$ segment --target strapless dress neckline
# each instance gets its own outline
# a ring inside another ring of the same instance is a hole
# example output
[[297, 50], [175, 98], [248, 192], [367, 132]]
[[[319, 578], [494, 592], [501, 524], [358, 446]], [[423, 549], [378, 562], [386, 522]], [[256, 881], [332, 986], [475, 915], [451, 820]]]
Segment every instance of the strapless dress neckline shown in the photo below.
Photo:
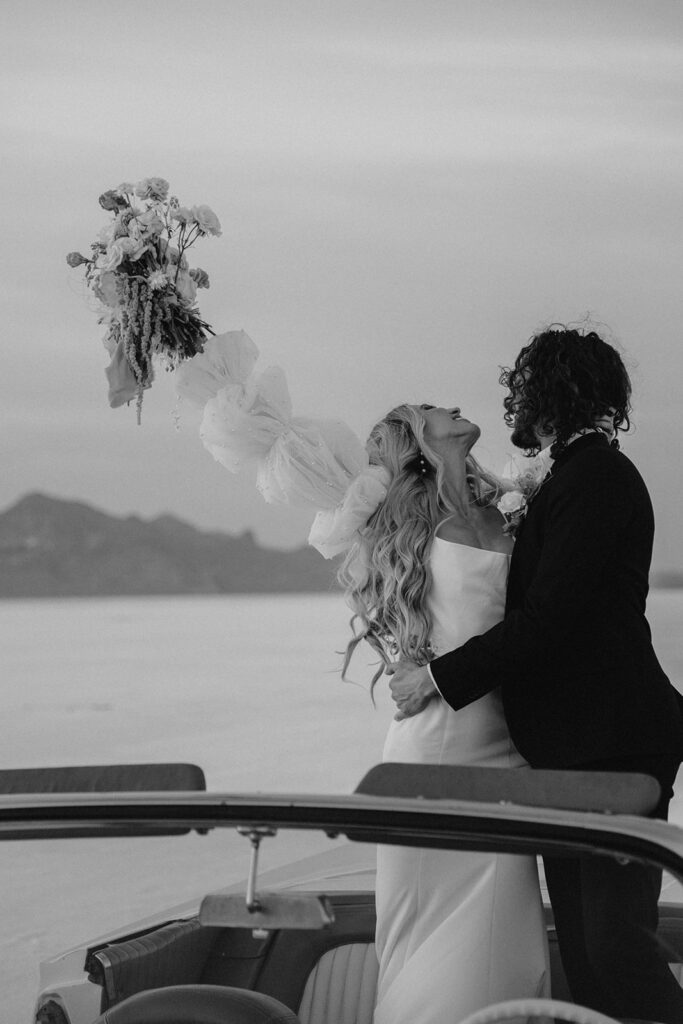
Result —
[[511, 553], [497, 551], [490, 549], [481, 548], [455, 541], [448, 540], [435, 535], [434, 537], [434, 541], [438, 541], [443, 545], [447, 545], [454, 548], [468, 550], [499, 556], [508, 559], [511, 557]]

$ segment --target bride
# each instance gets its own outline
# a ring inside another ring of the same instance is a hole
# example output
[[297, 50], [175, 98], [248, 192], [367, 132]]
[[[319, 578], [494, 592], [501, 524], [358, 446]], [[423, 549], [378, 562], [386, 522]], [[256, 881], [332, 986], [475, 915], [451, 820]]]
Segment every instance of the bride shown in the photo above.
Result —
[[[302, 502], [318, 510], [308, 541], [326, 557], [345, 553], [339, 576], [360, 626], [347, 648], [344, 673], [357, 645], [364, 639], [380, 653], [383, 663], [372, 683], [397, 656], [422, 664], [494, 626], [503, 616], [511, 542], [495, 505], [505, 487], [475, 461], [470, 451], [481, 432], [456, 409], [401, 405], [375, 425], [365, 446], [342, 421], [320, 421], [294, 417], [284, 375], [277, 367], [255, 373], [258, 349], [243, 331], [215, 337], [178, 371], [180, 395], [203, 408], [201, 440], [217, 461], [235, 473], [247, 461], [257, 466], [257, 485], [267, 501]], [[375, 1024], [444, 1024], [500, 1000], [549, 995], [545, 929], [536, 864], [532, 857], [379, 846], [377, 880], [377, 941], [379, 977]], [[524, 768], [525, 762], [510, 740], [499, 695], [495, 691], [456, 712], [436, 695], [422, 714], [391, 722], [383, 759], [393, 761]]]
[[[338, 575], [361, 625], [346, 652], [345, 670], [359, 641], [368, 641], [387, 663], [397, 655], [422, 664], [495, 625], [503, 616], [511, 541], [503, 531], [503, 519], [494, 505], [501, 495], [501, 484], [481, 468], [470, 452], [481, 431], [456, 409], [403, 405], [393, 410], [373, 428], [368, 443], [370, 464], [386, 468], [389, 480], [386, 495], [353, 541]], [[377, 876], [377, 948], [380, 965], [375, 1024], [434, 1024], [460, 1020], [478, 1008], [507, 999], [549, 995], [545, 930], [536, 864], [531, 857], [379, 846]], [[508, 734], [499, 694], [495, 691], [455, 713], [436, 693], [422, 714], [393, 721], [383, 752], [385, 761], [515, 768], [526, 766]]]

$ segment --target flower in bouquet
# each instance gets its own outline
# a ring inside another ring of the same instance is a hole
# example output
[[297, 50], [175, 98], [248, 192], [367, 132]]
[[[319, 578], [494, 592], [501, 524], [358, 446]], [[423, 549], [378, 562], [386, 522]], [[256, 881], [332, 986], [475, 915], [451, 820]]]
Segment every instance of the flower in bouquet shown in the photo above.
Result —
[[160, 177], [153, 177], [143, 179], [134, 186], [135, 195], [143, 199], [148, 199], [162, 201], [167, 199], [170, 187], [168, 181]]
[[152, 386], [155, 365], [160, 362], [168, 369], [174, 369], [183, 361], [202, 351], [207, 336], [214, 333], [202, 319], [196, 306], [196, 289], [209, 287], [209, 276], [202, 268], [191, 269], [185, 254], [198, 238], [222, 233], [217, 215], [206, 205], [182, 207], [176, 197], [169, 195], [169, 183], [161, 177], [149, 177], [135, 183], [126, 182], [101, 194], [98, 204], [112, 216], [92, 244], [90, 257], [75, 251], [67, 255], [67, 263], [74, 268], [84, 266], [86, 283], [100, 305], [99, 322], [106, 327], [104, 344], [112, 359], [106, 373], [109, 383], [109, 401], [113, 407], [136, 400], [139, 421], [144, 390]]
[[78, 252], [72, 252], [68, 254], [66, 258], [68, 265], [74, 268], [79, 266], [83, 264], [87, 264], [90, 262], [89, 259]]
[[123, 195], [116, 190], [109, 190], [99, 196], [99, 205], [105, 210], [116, 211], [127, 204]]
[[222, 234], [220, 222], [218, 218], [211, 208], [205, 205], [201, 205], [192, 207], [192, 220], [198, 227], [200, 233], [218, 236]]
[[209, 276], [207, 272], [201, 268], [196, 268], [189, 271], [189, 274], [196, 284], [197, 288], [207, 288], [210, 286], [209, 281]]

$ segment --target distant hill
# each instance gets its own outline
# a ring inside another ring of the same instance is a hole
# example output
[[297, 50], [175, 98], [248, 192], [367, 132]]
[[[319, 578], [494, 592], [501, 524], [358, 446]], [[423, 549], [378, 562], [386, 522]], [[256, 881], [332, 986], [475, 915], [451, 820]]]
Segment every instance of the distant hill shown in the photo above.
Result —
[[655, 588], [676, 589], [683, 588], [683, 571], [679, 570], [673, 570], [669, 571], [661, 571], [652, 573], [650, 580], [651, 586]]
[[38, 493], [26, 496], [0, 514], [0, 598], [78, 596], [306, 592], [335, 591], [335, 566], [309, 547], [287, 552], [260, 547], [249, 532], [237, 537], [217, 532], [203, 532], [172, 516], [162, 516], [147, 522], [136, 516], [117, 518], [82, 503], [56, 499]]

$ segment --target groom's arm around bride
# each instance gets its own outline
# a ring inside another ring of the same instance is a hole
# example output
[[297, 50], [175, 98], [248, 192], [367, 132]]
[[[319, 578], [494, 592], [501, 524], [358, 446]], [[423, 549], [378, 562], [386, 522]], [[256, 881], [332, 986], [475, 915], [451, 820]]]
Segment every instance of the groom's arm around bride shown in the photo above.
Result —
[[[532, 767], [644, 771], [658, 778], [664, 794], [657, 815], [665, 818], [675, 776], [683, 754], [683, 720], [678, 696], [655, 657], [645, 611], [654, 528], [651, 503], [642, 477], [602, 428], [608, 409], [616, 428], [627, 429], [631, 386], [620, 355], [594, 333], [550, 329], [534, 337], [507, 374], [506, 415], [515, 445], [532, 451], [552, 444], [553, 466], [519, 526], [510, 567], [505, 619], [486, 633], [433, 661], [429, 670], [400, 665], [392, 675], [391, 690], [403, 717], [417, 713], [436, 688], [455, 710], [500, 686], [512, 740]], [[654, 939], [658, 880], [646, 869], [622, 869], [607, 862], [602, 874], [574, 862], [549, 862], [546, 869], [565, 969], [576, 1001], [613, 1015], [645, 1018], [671, 1024], [683, 1020], [683, 996]]]

